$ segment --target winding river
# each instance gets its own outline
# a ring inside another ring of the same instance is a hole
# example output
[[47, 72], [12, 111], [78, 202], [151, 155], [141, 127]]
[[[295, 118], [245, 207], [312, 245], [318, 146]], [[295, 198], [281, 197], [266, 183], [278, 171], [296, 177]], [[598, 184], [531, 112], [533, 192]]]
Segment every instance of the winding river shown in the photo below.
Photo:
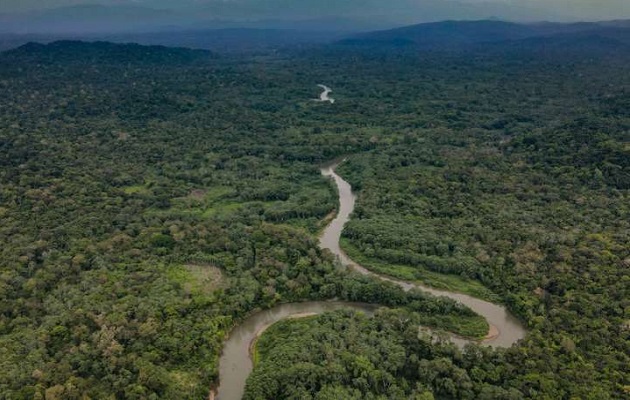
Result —
[[[521, 323], [501, 306], [463, 294], [434, 289], [420, 284], [402, 281], [372, 273], [349, 258], [340, 247], [339, 242], [344, 225], [347, 223], [354, 208], [356, 197], [349, 184], [334, 172], [340, 162], [333, 162], [321, 168], [321, 173], [333, 179], [338, 189], [339, 201], [339, 209], [336, 217], [327, 227], [320, 238], [320, 247], [329, 250], [336, 255], [341, 263], [360, 273], [397, 284], [405, 290], [417, 288], [434, 295], [447, 297], [460, 302], [485, 318], [491, 327], [486, 338], [480, 343], [495, 347], [508, 347], [524, 337], [526, 332]], [[250, 350], [253, 341], [271, 325], [283, 319], [323, 313], [343, 308], [350, 308], [371, 314], [377, 306], [364, 304], [332, 301], [330, 302], [312, 302], [281, 304], [271, 309], [259, 312], [251, 316], [232, 330], [224, 346], [219, 366], [219, 378], [220, 386], [210, 394], [210, 400], [240, 400], [244, 392], [246, 381], [253, 368]], [[451, 341], [462, 346], [470, 341], [452, 336]]]
[[319, 86], [324, 91], [320, 94], [320, 98], [315, 100], [323, 102], [330, 102], [332, 105], [335, 101], [336, 100], [334, 98], [330, 98], [328, 94], [332, 92], [332, 89], [323, 84], [319, 84], [316, 86]]
[[392, 282], [407, 290], [417, 288], [434, 295], [448, 297], [465, 305], [486, 319], [491, 327], [487, 336], [482, 342], [482, 344], [498, 347], [508, 347], [524, 337], [526, 332], [522, 324], [503, 307], [468, 295], [431, 288], [420, 284], [407, 282], [376, 274], [359, 265], [347, 256], [340, 247], [339, 240], [344, 226], [348, 221], [354, 208], [356, 197], [351, 188], [350, 184], [341, 178], [334, 170], [340, 163], [336, 162], [323, 167], [321, 171], [323, 175], [330, 177], [335, 181], [338, 191], [340, 207], [337, 216], [326, 229], [320, 238], [320, 247], [328, 249], [339, 258], [340, 262], [360, 273], [372, 276], [382, 280]]
[[366, 304], [331, 301], [332, 302], [310, 302], [282, 304], [267, 310], [259, 312], [249, 317], [241, 324], [234, 328], [224, 346], [220, 361], [219, 372], [220, 385], [217, 390], [216, 400], [240, 400], [243, 395], [247, 378], [253, 370], [253, 365], [250, 351], [253, 341], [263, 333], [268, 327], [281, 320], [288, 318], [295, 318], [337, 310], [350, 308], [371, 314], [378, 306]]

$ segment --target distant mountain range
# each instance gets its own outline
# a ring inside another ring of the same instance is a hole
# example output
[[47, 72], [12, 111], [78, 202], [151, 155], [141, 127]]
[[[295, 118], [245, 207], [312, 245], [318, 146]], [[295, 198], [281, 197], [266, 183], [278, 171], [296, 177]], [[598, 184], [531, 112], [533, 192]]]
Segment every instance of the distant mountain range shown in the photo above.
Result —
[[138, 64], [157, 64], [161, 65], [173, 63], [181, 64], [206, 61], [217, 57], [212, 53], [205, 50], [196, 50], [184, 48], [157, 46], [144, 46], [136, 44], [118, 44], [106, 42], [58, 41], [48, 44], [28, 43], [17, 48], [0, 53], [0, 60], [7, 61], [18, 59], [24, 62], [31, 62], [39, 64], [76, 62], [92, 64], [106, 64], [110, 63], [121, 64], [129, 63]]
[[338, 46], [353, 47], [388, 47], [392, 46], [425, 49], [448, 49], [453, 50], [473, 48], [480, 45], [520, 48], [545, 46], [549, 49], [555, 48], [559, 51], [587, 47], [601, 51], [630, 51], [630, 21], [611, 21], [592, 23], [544, 23], [522, 24], [491, 20], [475, 21], [448, 21], [420, 24], [387, 30], [374, 31], [361, 34], [319, 29], [272, 29], [242, 28], [178, 30], [154, 32], [135, 32], [113, 34], [95, 33], [88, 35], [0, 35], [0, 50], [14, 48], [31, 41], [46, 43], [61, 39], [100, 41], [205, 49], [220, 52], [266, 51], [288, 47], [333, 43]]
[[[580, 6], [559, 8], [552, 2], [548, 5], [541, 5], [539, 0], [506, 1], [502, 0], [337, 0], [333, 1], [307, 0], [182, 0], [178, 2], [155, 0], [73, 0], [78, 5], [46, 9], [19, 12], [0, 14], [0, 33], [35, 34], [109, 34], [230, 28], [321, 30], [355, 32], [390, 28], [420, 22], [432, 22], [446, 20], [474, 20], [487, 19], [493, 16], [501, 20], [535, 21], [544, 19], [553, 21], [591, 19], [607, 19], [630, 14], [626, 0], [606, 0], [606, 7], [588, 7]], [[571, 0], [582, 4], [591, 0]], [[578, 13], [590, 10], [588, 16]], [[29, 0], [28, 3], [37, 4], [37, 0]]]
[[337, 43], [344, 45], [367, 46], [384, 45], [411, 46], [419, 48], [459, 48], [479, 44], [502, 43], [506, 41], [528, 43], [559, 43], [578, 40], [584, 43], [608, 45], [630, 45], [630, 21], [614, 21], [591, 23], [573, 23], [569, 24], [551, 23], [520, 24], [508, 22], [488, 20], [480, 21], [446, 21], [435, 23], [420, 24], [394, 29], [359, 34], [342, 40]]
[[270, 13], [260, 9], [255, 19], [232, 18], [237, 15], [219, 8], [221, 4], [197, 9], [161, 10], [137, 6], [121, 5], [109, 6], [94, 4], [12, 14], [0, 14], [0, 51], [14, 48], [31, 41], [46, 43], [59, 40], [104, 40], [116, 42], [134, 42], [149, 45], [181, 46], [222, 51], [248, 51], [311, 43], [322, 43], [339, 39], [353, 33], [395, 26], [378, 20], [370, 21], [337, 17], [310, 17], [306, 19], [292, 18], [276, 18]]
[[157, 45], [211, 50], [224, 53], [235, 53], [265, 51], [294, 46], [320, 44], [333, 42], [348, 36], [348, 32], [341, 32], [322, 30], [274, 29], [240, 28], [227, 28], [223, 29], [206, 29], [159, 32], [120, 33], [116, 34], [97, 33], [80, 35], [76, 34], [4, 34], [0, 34], [0, 51], [12, 49], [29, 42], [48, 43], [62, 40], [67, 41], [105, 41], [117, 43], [136, 43], [144, 45]]

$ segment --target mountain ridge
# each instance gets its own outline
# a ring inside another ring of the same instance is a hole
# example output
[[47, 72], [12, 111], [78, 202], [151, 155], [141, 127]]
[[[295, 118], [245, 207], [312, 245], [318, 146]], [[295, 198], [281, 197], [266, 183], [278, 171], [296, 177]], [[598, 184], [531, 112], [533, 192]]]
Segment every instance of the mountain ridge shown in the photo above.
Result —
[[124, 63], [157, 64], [190, 63], [216, 58], [215, 54], [207, 50], [192, 49], [177, 47], [169, 47], [157, 45], [148, 46], [131, 43], [124, 44], [101, 41], [92, 42], [73, 40], [61, 40], [45, 44], [30, 42], [16, 48], [0, 53], [0, 60], [10, 60], [15, 59], [28, 60], [35, 63], [50, 64], [61, 64], [67, 62], [98, 63], [104, 64], [109, 62]]
[[[121, 43], [135, 43], [146, 46], [161, 46], [203, 49], [221, 53], [259, 51], [270, 51], [299, 46], [320, 46], [330, 44], [343, 47], [386, 47], [453, 50], [470, 49], [480, 45], [487, 46], [508, 44], [512, 46], [542, 46], [560, 51], [562, 45], [569, 45], [574, 50], [579, 49], [579, 43], [595, 50], [598, 42], [607, 49], [616, 48], [623, 49], [630, 44], [630, 21], [585, 22], [568, 24], [544, 22], [528, 24], [494, 20], [462, 21], [449, 20], [440, 22], [418, 24], [392, 29], [367, 32], [358, 34], [344, 32], [319, 30], [238, 28], [178, 30], [158, 32], [146, 32], [59, 37], [30, 35], [5, 36], [6, 44], [4, 49], [14, 48], [29, 41], [51, 43], [61, 40]], [[3, 39], [0, 35], [0, 51], [3, 48]]]
[[567, 24], [543, 22], [526, 24], [504, 21], [489, 20], [467, 21], [448, 20], [439, 22], [418, 24], [397, 28], [359, 34], [340, 40], [336, 44], [347, 45], [372, 46], [377, 45], [405, 45], [422, 48], [464, 47], [477, 44], [521, 41], [526, 39], [563, 37], [566, 39], [571, 37], [598, 36], [602, 38], [607, 38], [620, 44], [630, 44], [630, 21], [591, 22], [571, 23]]

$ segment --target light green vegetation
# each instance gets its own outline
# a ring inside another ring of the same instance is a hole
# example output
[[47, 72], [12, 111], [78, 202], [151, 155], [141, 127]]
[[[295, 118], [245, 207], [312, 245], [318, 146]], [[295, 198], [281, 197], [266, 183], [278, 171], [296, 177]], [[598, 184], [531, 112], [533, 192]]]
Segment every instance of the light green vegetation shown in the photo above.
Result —
[[392, 264], [367, 257], [361, 252], [346, 238], [342, 238], [340, 242], [342, 248], [348, 255], [351, 258], [366, 268], [377, 273], [382, 274], [411, 282], [417, 282], [428, 286], [453, 292], [465, 293], [478, 298], [493, 302], [499, 302], [501, 298], [484, 286], [479, 282], [472, 279], [450, 274], [443, 274], [434, 272], [420, 266], [412, 266], [408, 265]]
[[132, 185], [122, 188], [122, 190], [127, 194], [135, 194], [148, 195], [150, 194], [150, 190], [144, 185]]
[[208, 295], [217, 290], [225, 287], [225, 281], [219, 268], [211, 265], [188, 264], [183, 266], [174, 266], [169, 269], [167, 276], [174, 281], [179, 283], [182, 287], [185, 293], [189, 293], [195, 295]]

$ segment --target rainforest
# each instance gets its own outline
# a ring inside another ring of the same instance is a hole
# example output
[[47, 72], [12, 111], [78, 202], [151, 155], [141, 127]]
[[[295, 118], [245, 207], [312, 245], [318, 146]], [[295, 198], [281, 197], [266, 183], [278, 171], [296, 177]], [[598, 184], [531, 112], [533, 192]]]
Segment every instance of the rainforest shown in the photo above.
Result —
[[[0, 54], [0, 399], [222, 399], [222, 353], [241, 325], [281, 307], [296, 307], [277, 318], [251, 324], [242, 396], [246, 399], [630, 399], [630, 47], [618, 31], [616, 37], [567, 35], [549, 39], [448, 47], [415, 46], [410, 39], [373, 37], [245, 54], [103, 42], [59, 41], [47, 44], [29, 43]], [[515, 341], [496, 346], [487, 341], [494, 325], [473, 303], [458, 301], [461, 295], [501, 308], [523, 331]], [[320, 237], [342, 212], [342, 188], [319, 170], [333, 162], [335, 173], [352, 188], [353, 209], [340, 228], [339, 253], [321, 244]], [[323, 87], [334, 101], [318, 101]]]

